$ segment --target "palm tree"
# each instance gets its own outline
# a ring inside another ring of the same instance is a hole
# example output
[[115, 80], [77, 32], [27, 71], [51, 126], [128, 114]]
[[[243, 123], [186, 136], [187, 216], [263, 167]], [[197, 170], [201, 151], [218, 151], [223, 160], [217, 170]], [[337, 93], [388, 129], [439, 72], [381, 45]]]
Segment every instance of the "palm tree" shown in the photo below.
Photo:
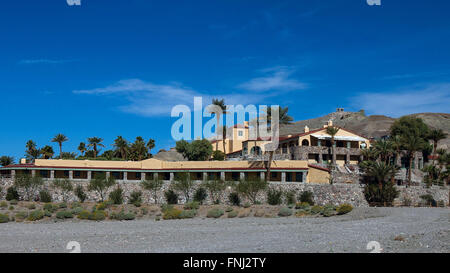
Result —
[[[400, 136], [398, 135], [394, 135], [389, 138], [389, 141], [391, 144], [393, 152], [395, 155], [396, 160], [394, 161], [397, 161], [397, 159], [400, 159], [401, 155], [402, 148], [403, 148], [402, 144], [402, 140]], [[394, 165], [398, 165], [396, 164], [398, 163], [394, 162]]]
[[54, 151], [52, 147], [48, 145], [45, 146], [40, 150], [42, 155], [43, 159], [49, 159], [53, 157], [54, 153]]
[[81, 156], [84, 156], [84, 154], [87, 150], [86, 145], [84, 142], [81, 142], [78, 147], [79, 152], [80, 150]]
[[142, 160], [148, 156], [148, 152], [145, 141], [141, 136], [137, 136], [135, 141], [131, 146], [131, 152], [134, 159], [135, 160], [141, 161]]
[[392, 142], [385, 140], [377, 140], [374, 144], [374, 148], [378, 153], [380, 157], [381, 161], [385, 162], [387, 165], [391, 157], [393, 153], [393, 146]]
[[366, 161], [361, 164], [361, 166], [364, 170], [367, 176], [374, 177], [381, 191], [383, 190], [383, 186], [387, 180], [396, 174], [398, 170], [398, 167], [394, 165], [390, 165], [385, 163], [386, 162], [372, 161]]
[[155, 146], [155, 140], [153, 139], [149, 139], [149, 142], [148, 140], [146, 147], [147, 145], [149, 157], [151, 157], [151, 151]]
[[36, 148], [36, 145], [34, 141], [30, 140], [26, 143], [26, 156], [29, 160], [33, 161], [39, 157], [41, 153], [41, 151], [40, 150]]
[[116, 151], [120, 153], [122, 159], [127, 159], [127, 155], [129, 151], [129, 146], [128, 141], [123, 138], [122, 136], [118, 136], [117, 139], [115, 139], [113, 146], [116, 147]]
[[336, 161], [335, 146], [335, 136], [338, 132], [340, 129], [336, 127], [330, 126], [329, 125], [326, 129], [326, 133], [331, 136], [332, 161], [332, 163], [333, 169], [336, 165]]
[[[288, 115], [288, 107], [283, 108], [279, 106], [278, 105], [279, 123], [285, 125], [290, 123], [294, 120], [293, 119], [292, 117]], [[270, 178], [271, 166], [273, 159], [274, 149], [271, 150], [273, 151], [269, 151], [269, 157], [267, 165], [267, 170], [265, 178], [266, 182]], [[267, 107], [266, 110], [266, 117], [268, 126], [271, 127], [272, 125], [272, 118], [271, 107]]]
[[[212, 102], [212, 104], [218, 106], [222, 111], [221, 113], [216, 115], [217, 123], [217, 129], [216, 127], [217, 133], [216, 146], [216, 150], [218, 150], [218, 141], [219, 127], [220, 117], [223, 115], [227, 114], [227, 107], [225, 103], [224, 99], [218, 100], [220, 99], [213, 99]], [[223, 126], [222, 133], [222, 137], [223, 149], [225, 156], [225, 161], [226, 159], [226, 128], [227, 127]]]
[[413, 133], [410, 134], [404, 135], [403, 134], [402, 139], [403, 146], [408, 152], [409, 163], [408, 176], [408, 186], [412, 185], [411, 184], [412, 167], [413, 161], [415, 158], [415, 152], [420, 151], [425, 147], [426, 143], [424, 139], [417, 134]]
[[14, 163], [14, 158], [10, 156], [3, 156], [1, 157], [0, 158], [0, 165], [2, 166], [6, 166], [10, 165]]
[[54, 142], [58, 143], [60, 151], [60, 159], [62, 159], [62, 143], [67, 141], [69, 140], [65, 135], [61, 134], [57, 134], [52, 140], [52, 142]]
[[88, 138], [88, 143], [89, 141], [88, 147], [92, 147], [94, 152], [94, 158], [96, 158], [98, 153], [97, 147], [106, 147], [100, 142], [103, 142], [103, 139], [98, 137], [90, 137], [92, 138]]
[[435, 164], [435, 157], [437, 156], [436, 152], [438, 143], [439, 141], [444, 139], [448, 136], [447, 135], [442, 129], [434, 129], [430, 131], [429, 134], [428, 138], [433, 141], [433, 164]]

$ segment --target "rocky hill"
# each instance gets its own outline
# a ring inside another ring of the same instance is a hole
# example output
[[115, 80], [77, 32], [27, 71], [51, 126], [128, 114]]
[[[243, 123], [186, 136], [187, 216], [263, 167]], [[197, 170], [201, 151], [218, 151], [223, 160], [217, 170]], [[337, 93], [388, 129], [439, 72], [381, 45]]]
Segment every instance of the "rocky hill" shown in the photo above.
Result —
[[[320, 128], [330, 120], [332, 120], [334, 125], [349, 129], [369, 138], [378, 138], [389, 134], [390, 125], [397, 119], [382, 115], [376, 115], [366, 116], [363, 110], [359, 112], [336, 112], [320, 117], [296, 122], [289, 125], [283, 126], [280, 129], [280, 135], [294, 134], [304, 132], [304, 127], [307, 126], [311, 129]], [[449, 135], [445, 140], [440, 141], [438, 148], [450, 149], [450, 113], [420, 113], [410, 115], [416, 117], [423, 119], [426, 124], [432, 128], [442, 129], [444, 131]]]

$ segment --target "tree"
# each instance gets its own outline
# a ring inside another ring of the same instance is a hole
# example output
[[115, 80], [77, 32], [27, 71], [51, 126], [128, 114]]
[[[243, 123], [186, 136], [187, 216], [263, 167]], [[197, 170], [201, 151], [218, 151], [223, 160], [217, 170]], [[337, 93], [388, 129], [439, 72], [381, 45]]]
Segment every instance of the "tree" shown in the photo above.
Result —
[[208, 140], [204, 139], [200, 140], [195, 140], [190, 143], [184, 140], [177, 141], [176, 144], [176, 150], [180, 153], [190, 161], [204, 161], [209, 160], [213, 152], [213, 149], [211, 144]]
[[104, 201], [104, 197], [106, 193], [109, 188], [116, 184], [116, 183], [115, 179], [111, 176], [107, 178], [106, 177], [105, 175], [101, 175], [99, 174], [94, 177], [94, 179], [91, 179], [88, 186], [88, 190], [90, 191], [94, 191], [98, 193], [100, 197], [102, 202]]
[[381, 190], [383, 189], [383, 185], [385, 184], [387, 180], [393, 176], [398, 172], [398, 168], [394, 165], [390, 165], [382, 161], [364, 161], [361, 165], [362, 168], [368, 176], [373, 178], [376, 182]]
[[416, 133], [417, 134], [413, 134], [403, 135], [402, 138], [403, 147], [408, 151], [409, 166], [408, 173], [408, 186], [412, 185], [411, 184], [412, 168], [413, 161], [415, 158], [416, 152], [420, 151], [425, 148], [427, 142]]
[[54, 153], [54, 151], [52, 147], [48, 145], [47, 145], [43, 147], [40, 151], [42, 155], [42, 158], [45, 159], [51, 159], [53, 157]]
[[150, 180], [151, 179], [147, 179], [141, 182], [141, 187], [146, 190], [150, 191], [153, 197], [155, 205], [156, 203], [157, 205], [157, 196], [158, 192], [162, 187], [164, 183], [163, 181], [158, 178], [158, 175], [155, 175], [154, 179]]
[[5, 166], [12, 165], [14, 162], [14, 158], [10, 156], [3, 156], [1, 157], [0, 158], [0, 164], [1, 166]]
[[[439, 141], [444, 139], [448, 136], [447, 135], [442, 129], [434, 129], [429, 132], [428, 139], [429, 139], [433, 141], [433, 156], [435, 157], [437, 156], [436, 152], [438, 143]], [[433, 164], [435, 164], [435, 158], [433, 158]]]
[[238, 182], [236, 186], [236, 190], [239, 194], [240, 193], [246, 197], [254, 204], [256, 203], [258, 193], [266, 189], [268, 185], [268, 182], [264, 180], [260, 179], [243, 179]]
[[74, 159], [76, 158], [76, 154], [72, 152], [63, 152], [62, 155], [62, 159]]
[[[213, 99], [212, 102], [212, 104], [218, 106], [222, 111], [222, 113], [216, 115], [217, 122], [216, 127], [217, 134], [216, 145], [216, 150], [218, 150], [218, 144], [219, 136], [219, 132], [222, 131], [222, 135], [223, 151], [225, 155], [225, 160], [226, 158], [226, 127], [224, 126], [219, 126], [221, 116], [227, 114], [227, 107], [225, 103], [224, 99], [218, 100], [220, 99]], [[219, 129], [222, 128], [222, 130]]]
[[96, 158], [98, 154], [98, 147], [106, 147], [100, 142], [103, 142], [103, 139], [98, 137], [90, 137], [92, 138], [88, 138], [88, 143], [89, 141], [88, 147], [92, 147], [92, 148], [94, 152], [94, 158]]
[[223, 152], [219, 150], [215, 150], [212, 155], [213, 160], [220, 161], [224, 161], [225, 159], [225, 153], [223, 153]]
[[128, 141], [123, 138], [122, 136], [118, 136], [115, 140], [113, 145], [116, 149], [116, 150], [121, 156], [121, 158], [126, 160], [129, 152], [129, 146]]
[[80, 142], [79, 146], [78, 147], [79, 152], [80, 150], [81, 156], [84, 156], [84, 154], [87, 150], [86, 145], [84, 142]]
[[57, 134], [52, 140], [52, 142], [58, 143], [60, 151], [60, 159], [62, 159], [62, 143], [67, 142], [69, 140], [65, 135], [61, 134]]
[[36, 148], [36, 145], [34, 141], [30, 140], [26, 143], [26, 158], [31, 161], [34, 162], [35, 159], [39, 158], [41, 151], [40, 150]]
[[142, 137], [138, 136], [135, 141], [136, 142], [132, 143], [130, 148], [131, 152], [131, 159], [134, 160], [140, 161], [146, 158], [148, 158], [149, 155], [147, 146], [144, 139]]
[[17, 175], [15, 178], [14, 187], [16, 188], [23, 189], [25, 192], [25, 196], [28, 201], [32, 200], [33, 196], [44, 183], [42, 178], [41, 177], [37, 175], [33, 177], [30, 175], [25, 174], [27, 175]]
[[187, 203], [190, 199], [190, 193], [192, 190], [194, 186], [194, 182], [190, 179], [190, 177], [189, 173], [185, 172], [180, 172], [182, 173], [176, 173], [175, 180], [176, 181], [173, 181], [171, 186], [174, 190], [179, 191], [183, 193], [185, 197]]
[[338, 132], [340, 129], [336, 127], [330, 126], [329, 125], [326, 129], [326, 133], [331, 136], [331, 140], [332, 158], [332, 163], [333, 169], [336, 165], [336, 161], [335, 144], [335, 136]]
[[211, 199], [214, 203], [218, 204], [220, 201], [220, 196], [225, 189], [226, 188], [226, 184], [225, 181], [216, 179], [214, 180], [210, 180], [203, 183], [203, 185], [208, 191], [211, 197]]
[[150, 159], [152, 156], [151, 151], [155, 146], [155, 140], [153, 139], [149, 139], [149, 141], [147, 143], [148, 152]]
[[392, 156], [394, 151], [392, 142], [387, 140], [377, 140], [374, 144], [374, 148], [380, 157], [381, 161], [385, 162], [387, 164]]
[[63, 200], [65, 203], [67, 200], [67, 196], [68, 198], [69, 193], [73, 191], [73, 185], [70, 179], [55, 179], [53, 182], [53, 187], [60, 190], [62, 194]]
[[392, 177], [395, 177], [395, 175], [398, 171], [398, 167], [394, 165], [390, 165], [382, 161], [365, 161], [360, 164], [361, 169], [366, 172], [364, 173], [371, 178], [365, 187], [364, 193], [366, 198], [368, 202], [374, 204], [378, 204], [382, 203], [386, 206], [391, 204], [393, 200], [397, 197], [399, 192], [395, 188], [394, 183], [388, 180]]
[[[278, 108], [279, 120], [279, 124], [285, 125], [290, 123], [294, 120], [293, 119], [292, 117], [288, 115], [288, 107], [283, 108], [279, 106]], [[272, 165], [274, 150], [270, 151], [269, 152], [269, 158], [267, 164], [267, 170], [265, 178], [266, 182], [270, 177], [271, 165]], [[267, 123], [269, 127], [272, 127], [272, 114], [271, 107], [266, 108], [266, 115]]]

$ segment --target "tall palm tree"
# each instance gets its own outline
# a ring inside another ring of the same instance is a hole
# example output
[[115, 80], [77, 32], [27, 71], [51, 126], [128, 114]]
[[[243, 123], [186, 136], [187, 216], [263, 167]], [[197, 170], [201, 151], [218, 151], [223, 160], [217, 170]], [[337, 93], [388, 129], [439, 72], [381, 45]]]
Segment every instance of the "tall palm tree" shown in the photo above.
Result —
[[123, 138], [122, 136], [118, 136], [115, 140], [113, 145], [116, 149], [116, 151], [120, 153], [122, 159], [127, 159], [127, 155], [129, 151], [129, 146], [128, 141]]
[[377, 140], [374, 144], [374, 148], [378, 153], [381, 160], [387, 164], [389, 163], [389, 159], [390, 159], [394, 151], [393, 150], [393, 145], [391, 141], [383, 140]]
[[433, 164], [435, 164], [435, 159], [437, 156], [436, 152], [438, 143], [439, 141], [444, 139], [448, 136], [447, 135], [442, 129], [434, 129], [430, 131], [429, 134], [428, 138], [433, 141]]
[[138, 136], [135, 141], [131, 146], [131, 151], [133, 158], [133, 160], [141, 161], [142, 160], [148, 156], [148, 150], [146, 146], [145, 140], [140, 136]]
[[79, 152], [80, 150], [81, 156], [84, 156], [84, 154], [87, 150], [86, 145], [84, 142], [80, 142], [79, 146], [78, 147]]
[[[391, 144], [392, 149], [396, 159], [395, 161], [401, 157], [401, 152], [403, 148], [402, 140], [400, 136], [398, 135], [394, 135], [389, 138], [389, 141]], [[396, 161], [395, 163], [394, 161], [394, 165], [397, 165]]]
[[385, 183], [390, 178], [396, 174], [398, 170], [398, 167], [394, 165], [389, 165], [382, 161], [366, 161], [361, 164], [361, 166], [364, 170], [367, 176], [374, 177], [376, 181], [378, 184], [380, 190], [382, 190]]
[[35, 147], [37, 146], [36, 145], [34, 141], [30, 140], [26, 143], [26, 157], [33, 162], [36, 159], [40, 157], [41, 151]]
[[[288, 115], [288, 107], [283, 108], [279, 106], [278, 110], [279, 120], [279, 124], [285, 125], [290, 123], [294, 120], [293, 119], [292, 117]], [[269, 178], [270, 180], [271, 166], [272, 164], [274, 151], [272, 150], [273, 151], [269, 151], [269, 158], [267, 164], [267, 169], [265, 178], [266, 182]], [[271, 107], [267, 107], [266, 110], [266, 116], [268, 127], [272, 127], [272, 116]]]
[[57, 134], [51, 141], [57, 143], [58, 143], [60, 151], [60, 159], [62, 159], [62, 143], [67, 142], [69, 140], [65, 135], [61, 134]]
[[40, 150], [42, 155], [43, 159], [49, 159], [53, 157], [54, 153], [54, 151], [52, 147], [48, 145], [45, 146]]
[[326, 133], [331, 136], [331, 140], [332, 158], [332, 163], [333, 169], [336, 165], [336, 161], [335, 146], [335, 136], [338, 132], [340, 130], [338, 127], [328, 126], [326, 129]]
[[104, 147], [106, 146], [102, 144], [103, 140], [102, 138], [96, 137], [90, 137], [92, 138], [88, 138], [88, 143], [89, 141], [88, 147], [92, 147], [94, 152], [94, 158], [96, 158], [98, 153], [98, 147]]
[[413, 133], [410, 134], [404, 135], [403, 134], [402, 139], [403, 146], [408, 152], [409, 163], [408, 176], [408, 186], [412, 185], [411, 184], [412, 167], [413, 161], [415, 157], [416, 152], [420, 151], [425, 148], [426, 144], [427, 144], [424, 139], [417, 134]]
[[155, 140], [153, 139], [149, 139], [149, 141], [148, 141], [146, 146], [147, 146], [149, 157], [151, 157], [151, 151], [155, 146]]
[[[218, 141], [219, 127], [220, 117], [223, 115], [227, 114], [227, 107], [225, 103], [224, 99], [218, 100], [220, 99], [213, 99], [212, 102], [212, 104], [218, 106], [222, 111], [221, 113], [216, 115], [217, 123], [217, 127], [216, 129], [217, 133], [216, 146], [216, 150], [218, 150]], [[226, 159], [226, 128], [227, 127], [223, 126], [222, 131], [222, 137], [223, 149], [225, 156], [225, 161]]]

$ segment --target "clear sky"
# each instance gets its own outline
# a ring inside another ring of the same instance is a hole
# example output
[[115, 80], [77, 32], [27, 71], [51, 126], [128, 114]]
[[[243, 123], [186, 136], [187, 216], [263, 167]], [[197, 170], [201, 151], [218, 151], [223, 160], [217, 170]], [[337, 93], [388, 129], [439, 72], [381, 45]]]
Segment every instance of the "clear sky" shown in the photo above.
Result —
[[450, 112], [450, 1], [398, 0], [381, 0], [381, 6], [368, 6], [366, 0], [274, 1], [254, 0], [160, 1], [138, 0], [81, 0], [81, 6], [68, 6], [65, 0], [16, 0], [2, 1], [0, 9], [0, 120], [0, 154], [23, 158], [26, 140], [33, 139], [39, 147], [49, 144], [54, 134], [63, 133], [71, 140], [64, 145], [66, 151], [75, 151], [80, 141], [92, 136], [102, 137], [109, 146], [118, 134], [131, 141], [137, 136], [155, 139], [157, 146], [153, 152], [173, 146], [170, 130], [175, 118], [170, 118], [170, 109], [177, 104], [192, 104], [194, 96], [202, 96], [207, 103], [214, 97], [224, 98], [228, 104], [278, 104], [289, 107], [289, 113], [297, 120], [311, 118], [333, 112], [337, 106], [350, 111], [365, 109], [367, 114], [383, 114], [396, 117], [415, 112]]

